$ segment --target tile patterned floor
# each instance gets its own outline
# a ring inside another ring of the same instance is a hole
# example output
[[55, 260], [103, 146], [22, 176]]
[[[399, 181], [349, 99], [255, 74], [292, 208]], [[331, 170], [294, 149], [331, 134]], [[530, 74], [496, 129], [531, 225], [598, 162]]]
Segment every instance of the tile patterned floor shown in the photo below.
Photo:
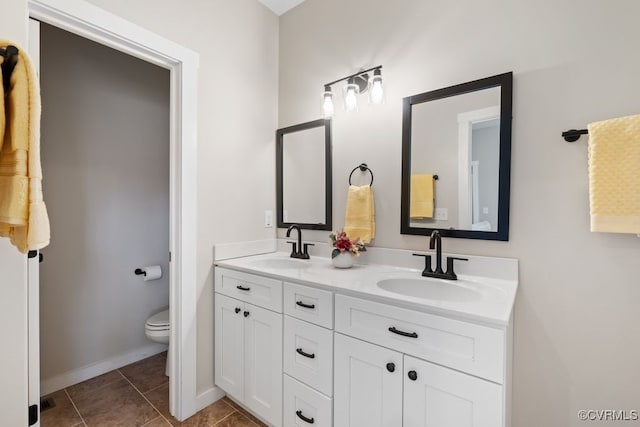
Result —
[[162, 353], [53, 393], [44, 398], [52, 397], [56, 406], [41, 413], [41, 427], [156, 427], [165, 426], [220, 427], [267, 427], [263, 423], [242, 409], [237, 404], [226, 397], [214, 403], [183, 422], [179, 422], [169, 414], [169, 389], [168, 378], [164, 374], [167, 353]]

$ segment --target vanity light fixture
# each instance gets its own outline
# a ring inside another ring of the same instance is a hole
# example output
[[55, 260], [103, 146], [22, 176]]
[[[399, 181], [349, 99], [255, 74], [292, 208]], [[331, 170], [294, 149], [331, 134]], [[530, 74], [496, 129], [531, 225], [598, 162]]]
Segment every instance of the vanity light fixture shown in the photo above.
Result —
[[[333, 93], [331, 87], [335, 84], [346, 80], [347, 84], [343, 92], [345, 110], [349, 112], [357, 110], [357, 95], [369, 91], [369, 101], [373, 104], [378, 104], [382, 103], [384, 94], [383, 90], [381, 73], [382, 65], [381, 65], [341, 78], [325, 85], [323, 96], [323, 109], [325, 118], [331, 118], [334, 112]], [[369, 78], [370, 71], [373, 71], [373, 76]]]

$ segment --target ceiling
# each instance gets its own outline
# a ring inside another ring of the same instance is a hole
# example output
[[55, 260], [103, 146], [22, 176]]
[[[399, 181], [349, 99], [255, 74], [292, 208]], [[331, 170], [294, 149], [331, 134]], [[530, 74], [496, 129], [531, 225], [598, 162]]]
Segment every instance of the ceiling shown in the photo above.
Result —
[[283, 14], [289, 10], [303, 2], [305, 0], [258, 0], [272, 10], [273, 12], [279, 16]]

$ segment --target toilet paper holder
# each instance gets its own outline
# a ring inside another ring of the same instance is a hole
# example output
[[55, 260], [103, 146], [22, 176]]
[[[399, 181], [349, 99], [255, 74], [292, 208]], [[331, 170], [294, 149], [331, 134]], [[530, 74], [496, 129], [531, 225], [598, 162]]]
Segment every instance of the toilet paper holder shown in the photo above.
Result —
[[136, 268], [138, 269], [135, 269], [134, 273], [137, 275], [142, 275], [146, 276], [146, 271], [145, 271], [140, 268]]

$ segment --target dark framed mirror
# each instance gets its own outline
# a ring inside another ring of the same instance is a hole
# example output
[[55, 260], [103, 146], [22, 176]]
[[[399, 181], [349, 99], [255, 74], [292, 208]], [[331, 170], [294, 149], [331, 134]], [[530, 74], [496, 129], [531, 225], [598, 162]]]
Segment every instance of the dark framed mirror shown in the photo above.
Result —
[[277, 227], [286, 228], [293, 224], [298, 224], [303, 229], [326, 230], [332, 230], [332, 170], [331, 137], [331, 120], [320, 119], [276, 130], [276, 180], [277, 202]]
[[401, 234], [426, 235], [437, 229], [445, 237], [450, 237], [508, 241], [509, 219], [512, 115], [512, 72], [502, 74], [403, 98]]

